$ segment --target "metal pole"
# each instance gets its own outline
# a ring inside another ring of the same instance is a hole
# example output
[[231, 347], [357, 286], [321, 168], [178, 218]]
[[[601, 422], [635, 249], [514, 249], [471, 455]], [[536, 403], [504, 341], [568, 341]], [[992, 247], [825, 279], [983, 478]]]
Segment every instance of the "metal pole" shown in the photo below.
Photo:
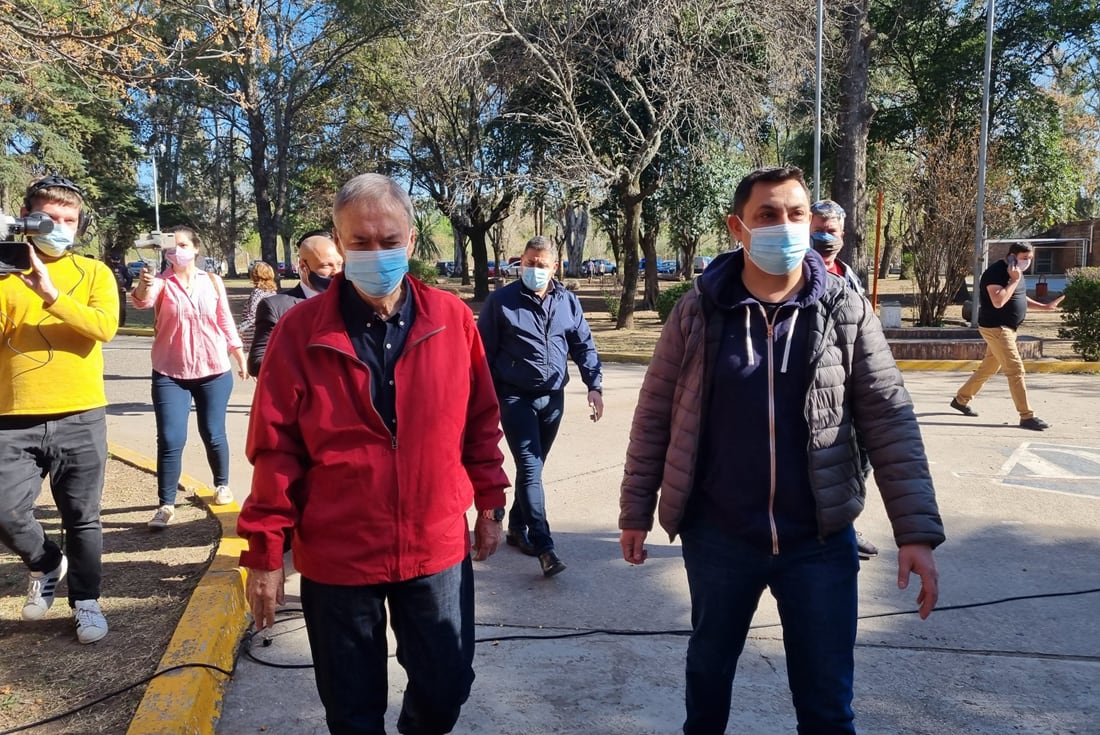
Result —
[[159, 197], [157, 171], [156, 153], [154, 150], [152, 157], [152, 173], [155, 215], [155, 230], [158, 234], [160, 231], [159, 206]]
[[971, 327], [977, 327], [980, 301], [979, 295], [980, 281], [984, 263], [984, 209], [988, 139], [991, 80], [991, 61], [994, 26], [995, 0], [987, 0], [986, 40], [984, 66], [984, 80], [978, 163], [978, 181], [975, 244], [973, 267], [973, 279], [971, 319]]
[[814, 201], [818, 201], [822, 198], [820, 194], [821, 186], [821, 141], [822, 119], [822, 78], [823, 68], [822, 57], [824, 10], [824, 0], [817, 0], [816, 70], [815, 118], [814, 139], [814, 184], [813, 188], [814, 196]]

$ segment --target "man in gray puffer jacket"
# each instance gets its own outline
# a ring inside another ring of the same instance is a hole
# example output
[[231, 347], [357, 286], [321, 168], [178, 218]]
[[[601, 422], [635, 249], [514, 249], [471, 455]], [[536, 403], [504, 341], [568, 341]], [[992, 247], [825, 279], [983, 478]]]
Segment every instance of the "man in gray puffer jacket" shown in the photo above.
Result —
[[852, 522], [863, 508], [865, 491], [855, 431], [860, 430], [899, 548], [899, 587], [905, 588], [912, 572], [920, 576], [919, 615], [925, 619], [937, 603], [938, 581], [932, 550], [945, 538], [914, 409], [878, 322], [867, 301], [827, 273], [823, 260], [809, 248], [810, 201], [801, 171], [794, 167], [756, 170], [738, 184], [727, 223], [731, 235], [745, 246], [716, 259], [674, 308], [664, 328], [643, 383], [632, 426], [621, 493], [621, 542], [624, 559], [638, 565], [645, 561], [644, 541], [656, 514], [671, 539], [680, 534], [691, 597], [693, 630], [687, 651], [685, 735], [722, 735], [728, 720], [734, 671], [761, 593], [768, 587], [777, 601], [783, 627], [789, 681], [801, 734], [855, 733], [851, 708], [857, 611], [857, 549]]

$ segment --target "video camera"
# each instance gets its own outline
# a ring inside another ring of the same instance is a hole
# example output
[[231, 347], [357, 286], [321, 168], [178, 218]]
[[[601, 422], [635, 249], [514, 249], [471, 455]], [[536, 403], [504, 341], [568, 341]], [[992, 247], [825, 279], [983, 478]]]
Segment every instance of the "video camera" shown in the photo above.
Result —
[[[15, 273], [27, 273], [31, 271], [31, 244], [25, 239], [32, 236], [49, 234], [54, 229], [54, 223], [50, 216], [41, 212], [34, 212], [18, 218], [0, 214], [0, 275]], [[24, 240], [7, 240], [8, 237], [22, 235]]]

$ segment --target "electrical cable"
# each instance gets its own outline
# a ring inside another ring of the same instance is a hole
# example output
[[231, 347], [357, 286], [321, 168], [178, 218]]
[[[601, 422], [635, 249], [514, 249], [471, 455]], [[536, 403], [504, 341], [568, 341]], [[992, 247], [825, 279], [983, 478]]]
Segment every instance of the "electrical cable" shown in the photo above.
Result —
[[212, 664], [200, 663], [185, 663], [166, 668], [113, 692], [107, 694], [69, 710], [32, 723], [1, 731], [0, 735], [12, 735], [51, 723], [73, 715], [98, 704], [125, 693], [137, 687], [145, 684], [161, 676], [178, 670], [190, 668], [203, 668], [213, 670], [231, 678], [234, 670], [228, 670]]
[[[475, 643], [494, 643], [529, 640], [558, 640], [603, 635], [618, 637], [651, 637], [664, 636], [689, 637], [692, 631], [681, 629], [647, 630], [552, 628], [561, 632], [549, 634], [524, 634], [484, 637], [475, 639]], [[996, 650], [866, 643], [856, 643], [857, 647], [872, 648], [885, 648], [974, 655], [1008, 656], [1091, 662], [1100, 662], [1100, 656], [1082, 656], [1071, 654], [1055, 654], [1039, 652]], [[1100, 593], [1100, 588], [1082, 590], [1013, 596], [978, 602], [937, 607], [936, 612], [958, 611], [1036, 599], [1052, 599]], [[255, 655], [251, 649], [254, 638], [264, 632], [253, 628], [244, 639], [243, 653], [247, 659], [263, 666], [280, 669], [312, 669], [312, 663], [286, 664], [269, 661]], [[857, 621], [916, 614], [917, 610], [901, 610], [857, 616]], [[287, 622], [302, 618], [300, 608], [285, 608], [276, 612], [276, 622]], [[274, 639], [301, 629], [296, 629], [268, 635], [261, 638], [263, 648], [272, 645]], [[532, 626], [509, 624], [492, 624], [478, 623], [483, 627], [528, 629]], [[750, 631], [781, 627], [781, 622], [749, 626]], [[281, 620], [277, 617], [281, 615], [290, 615]]]
[[[652, 630], [553, 628], [564, 632], [546, 635], [526, 634], [477, 638], [474, 643], [495, 643], [526, 640], [558, 640], [603, 635], [622, 637], [690, 636], [691, 631], [680, 629]], [[968, 649], [933, 646], [907, 646], [894, 644], [866, 643], [856, 642], [857, 647], [987, 656], [1022, 657], [1092, 663], [1100, 663], [1100, 656], [1091, 656], [991, 649]], [[1, 731], [0, 735], [12, 735], [66, 718], [131, 690], [165, 674], [187, 668], [204, 668], [216, 671], [231, 678], [235, 670], [227, 670], [212, 664], [198, 663], [185, 663], [164, 669], [129, 685], [72, 709], [32, 723]], [[1028, 600], [1060, 598], [1100, 593], [1100, 588], [1082, 590], [1014, 596], [979, 602], [937, 607], [938, 613], [978, 608]], [[281, 664], [257, 657], [252, 651], [252, 643], [263, 631], [252, 628], [243, 640], [242, 651], [245, 657], [262, 666], [279, 669], [313, 669], [313, 664]], [[276, 612], [276, 623], [302, 619], [302, 608], [285, 608]], [[903, 610], [857, 616], [857, 620], [863, 620], [917, 614], [916, 610]], [[261, 647], [269, 647], [276, 638], [301, 630], [301, 627], [277, 633], [267, 633], [261, 640]], [[749, 626], [749, 631], [780, 627], [781, 622]], [[511, 624], [488, 624], [480, 623], [481, 627], [526, 628], [531, 627]]]

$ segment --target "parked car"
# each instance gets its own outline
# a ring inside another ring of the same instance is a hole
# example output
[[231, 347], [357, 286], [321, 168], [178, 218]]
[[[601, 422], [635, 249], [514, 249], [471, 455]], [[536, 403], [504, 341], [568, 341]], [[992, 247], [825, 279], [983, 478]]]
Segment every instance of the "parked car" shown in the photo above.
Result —
[[712, 257], [702, 256], [697, 256], [694, 258], [693, 269], [693, 273], [696, 274], [702, 273], [712, 260]]
[[658, 274], [670, 275], [675, 273], [677, 269], [677, 262], [674, 260], [659, 260], [657, 266]]
[[521, 276], [522, 270], [522, 258], [518, 256], [513, 256], [508, 259], [506, 264], [501, 267], [501, 276], [517, 278]]
[[279, 276], [283, 278], [296, 277], [299, 275], [296, 263], [288, 263], [284, 261], [280, 261], [278, 264], [278, 268]]
[[136, 261], [127, 263], [127, 269], [130, 276], [135, 279], [139, 277], [142, 270], [147, 264], [143, 261]]
[[437, 261], [435, 265], [438, 275], [445, 277], [453, 277], [455, 274], [455, 265], [454, 261]]

